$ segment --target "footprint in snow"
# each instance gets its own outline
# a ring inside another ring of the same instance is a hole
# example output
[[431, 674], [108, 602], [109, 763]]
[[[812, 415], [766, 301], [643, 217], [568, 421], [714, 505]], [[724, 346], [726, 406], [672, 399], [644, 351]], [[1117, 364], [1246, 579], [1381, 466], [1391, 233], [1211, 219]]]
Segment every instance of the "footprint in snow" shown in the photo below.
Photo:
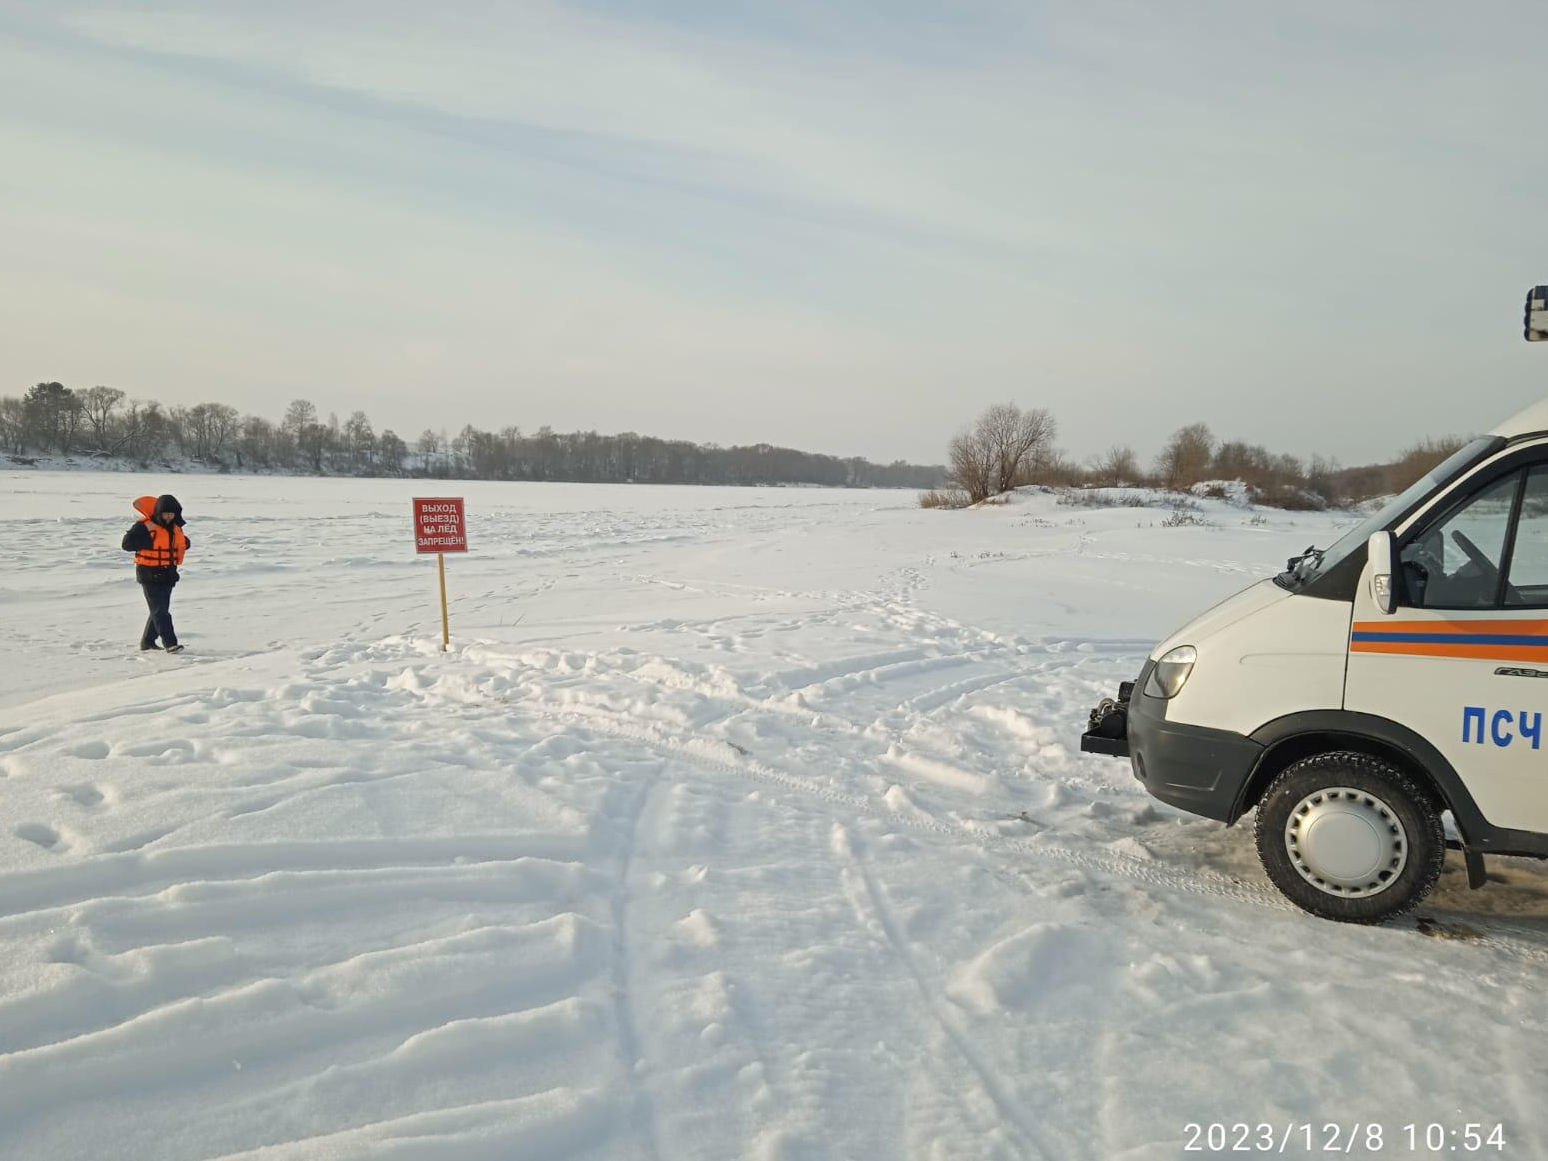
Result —
[[53, 963], [83, 966], [90, 957], [90, 952], [75, 935], [67, 935], [55, 941], [48, 951], [48, 960]]
[[47, 850], [54, 850], [60, 848], [61, 840], [60, 834], [50, 826], [38, 823], [25, 823], [18, 826], [14, 832], [17, 837]]
[[96, 786], [89, 783], [61, 787], [57, 792], [60, 797], [68, 799], [74, 802], [82, 808], [90, 809], [99, 806], [105, 801], [106, 795]]

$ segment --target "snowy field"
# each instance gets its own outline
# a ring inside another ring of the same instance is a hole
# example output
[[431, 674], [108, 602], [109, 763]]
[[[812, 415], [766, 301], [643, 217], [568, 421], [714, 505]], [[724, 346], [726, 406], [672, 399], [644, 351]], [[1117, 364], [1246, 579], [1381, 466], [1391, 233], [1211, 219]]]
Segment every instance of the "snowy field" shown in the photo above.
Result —
[[[1187, 1123], [1385, 1125], [1385, 1156], [1408, 1156], [1402, 1124], [1504, 1123], [1508, 1158], [1547, 1157], [1548, 877], [1535, 863], [1497, 861], [1489, 889], [1471, 894], [1456, 860], [1419, 919], [1371, 930], [1317, 922], [1282, 904], [1257, 867], [1249, 831], [1189, 818], [1148, 799], [1122, 763], [1077, 753], [1085, 710], [1137, 670], [1151, 643], [1204, 606], [1335, 535], [1339, 519], [1204, 505], [1208, 526], [1164, 527], [1165, 508], [1069, 508], [1041, 494], [992, 511], [923, 512], [907, 494], [3, 472], [0, 609], [10, 662], [0, 667], [0, 1158], [19, 1159], [393, 1158], [408, 1161], [834, 1161], [1185, 1158]], [[145, 608], [119, 544], [135, 494], [171, 489], [184, 504], [194, 545], [172, 608], [189, 651], [180, 658], [134, 651]], [[412, 554], [409, 497], [466, 494], [472, 552], [448, 561], [454, 649], [441, 655], [433, 560]]]

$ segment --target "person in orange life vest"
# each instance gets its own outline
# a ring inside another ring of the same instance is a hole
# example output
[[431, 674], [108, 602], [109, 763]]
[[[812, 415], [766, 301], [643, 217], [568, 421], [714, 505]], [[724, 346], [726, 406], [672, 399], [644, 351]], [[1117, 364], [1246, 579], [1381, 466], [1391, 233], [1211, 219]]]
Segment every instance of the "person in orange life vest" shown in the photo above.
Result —
[[170, 612], [170, 601], [173, 588], [179, 580], [178, 567], [191, 543], [185, 533], [181, 506], [174, 496], [164, 495], [159, 497], [143, 496], [134, 501], [134, 506], [143, 518], [124, 535], [121, 548], [135, 554], [136, 578], [142, 588], [149, 610], [140, 645], [142, 651], [158, 648], [157, 641], [169, 653], [182, 652], [183, 646], [178, 643]]

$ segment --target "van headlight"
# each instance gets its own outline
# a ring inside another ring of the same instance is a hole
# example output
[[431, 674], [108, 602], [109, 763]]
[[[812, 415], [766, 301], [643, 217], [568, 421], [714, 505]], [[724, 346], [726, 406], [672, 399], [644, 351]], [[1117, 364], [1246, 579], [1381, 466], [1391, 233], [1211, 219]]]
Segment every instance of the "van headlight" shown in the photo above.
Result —
[[1157, 661], [1145, 688], [1146, 695], [1166, 699], [1174, 698], [1181, 691], [1191, 675], [1198, 658], [1197, 649], [1192, 646], [1182, 646], [1170, 650]]

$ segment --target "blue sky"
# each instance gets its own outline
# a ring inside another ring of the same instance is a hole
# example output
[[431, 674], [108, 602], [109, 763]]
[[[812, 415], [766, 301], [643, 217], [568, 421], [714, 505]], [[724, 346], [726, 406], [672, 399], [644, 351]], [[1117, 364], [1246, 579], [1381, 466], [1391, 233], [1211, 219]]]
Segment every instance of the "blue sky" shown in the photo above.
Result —
[[1077, 456], [1125, 441], [1149, 456], [1175, 425], [1204, 418], [1221, 434], [1358, 463], [1425, 434], [1482, 429], [1548, 392], [1548, 353], [1520, 341], [1519, 306], [1527, 286], [1548, 279], [1539, 89], [1548, 11], [1529, 3], [1368, 5], [1112, 0], [1045, 3], [526, 3], [240, 2], [91, 4], [11, 0], [0, 11], [0, 305], [6, 394], [46, 377], [180, 403], [216, 399], [276, 417], [294, 396], [412, 434], [428, 424], [632, 430], [728, 443], [762, 440], [881, 459], [940, 460], [949, 434], [995, 400], [1050, 407]]

